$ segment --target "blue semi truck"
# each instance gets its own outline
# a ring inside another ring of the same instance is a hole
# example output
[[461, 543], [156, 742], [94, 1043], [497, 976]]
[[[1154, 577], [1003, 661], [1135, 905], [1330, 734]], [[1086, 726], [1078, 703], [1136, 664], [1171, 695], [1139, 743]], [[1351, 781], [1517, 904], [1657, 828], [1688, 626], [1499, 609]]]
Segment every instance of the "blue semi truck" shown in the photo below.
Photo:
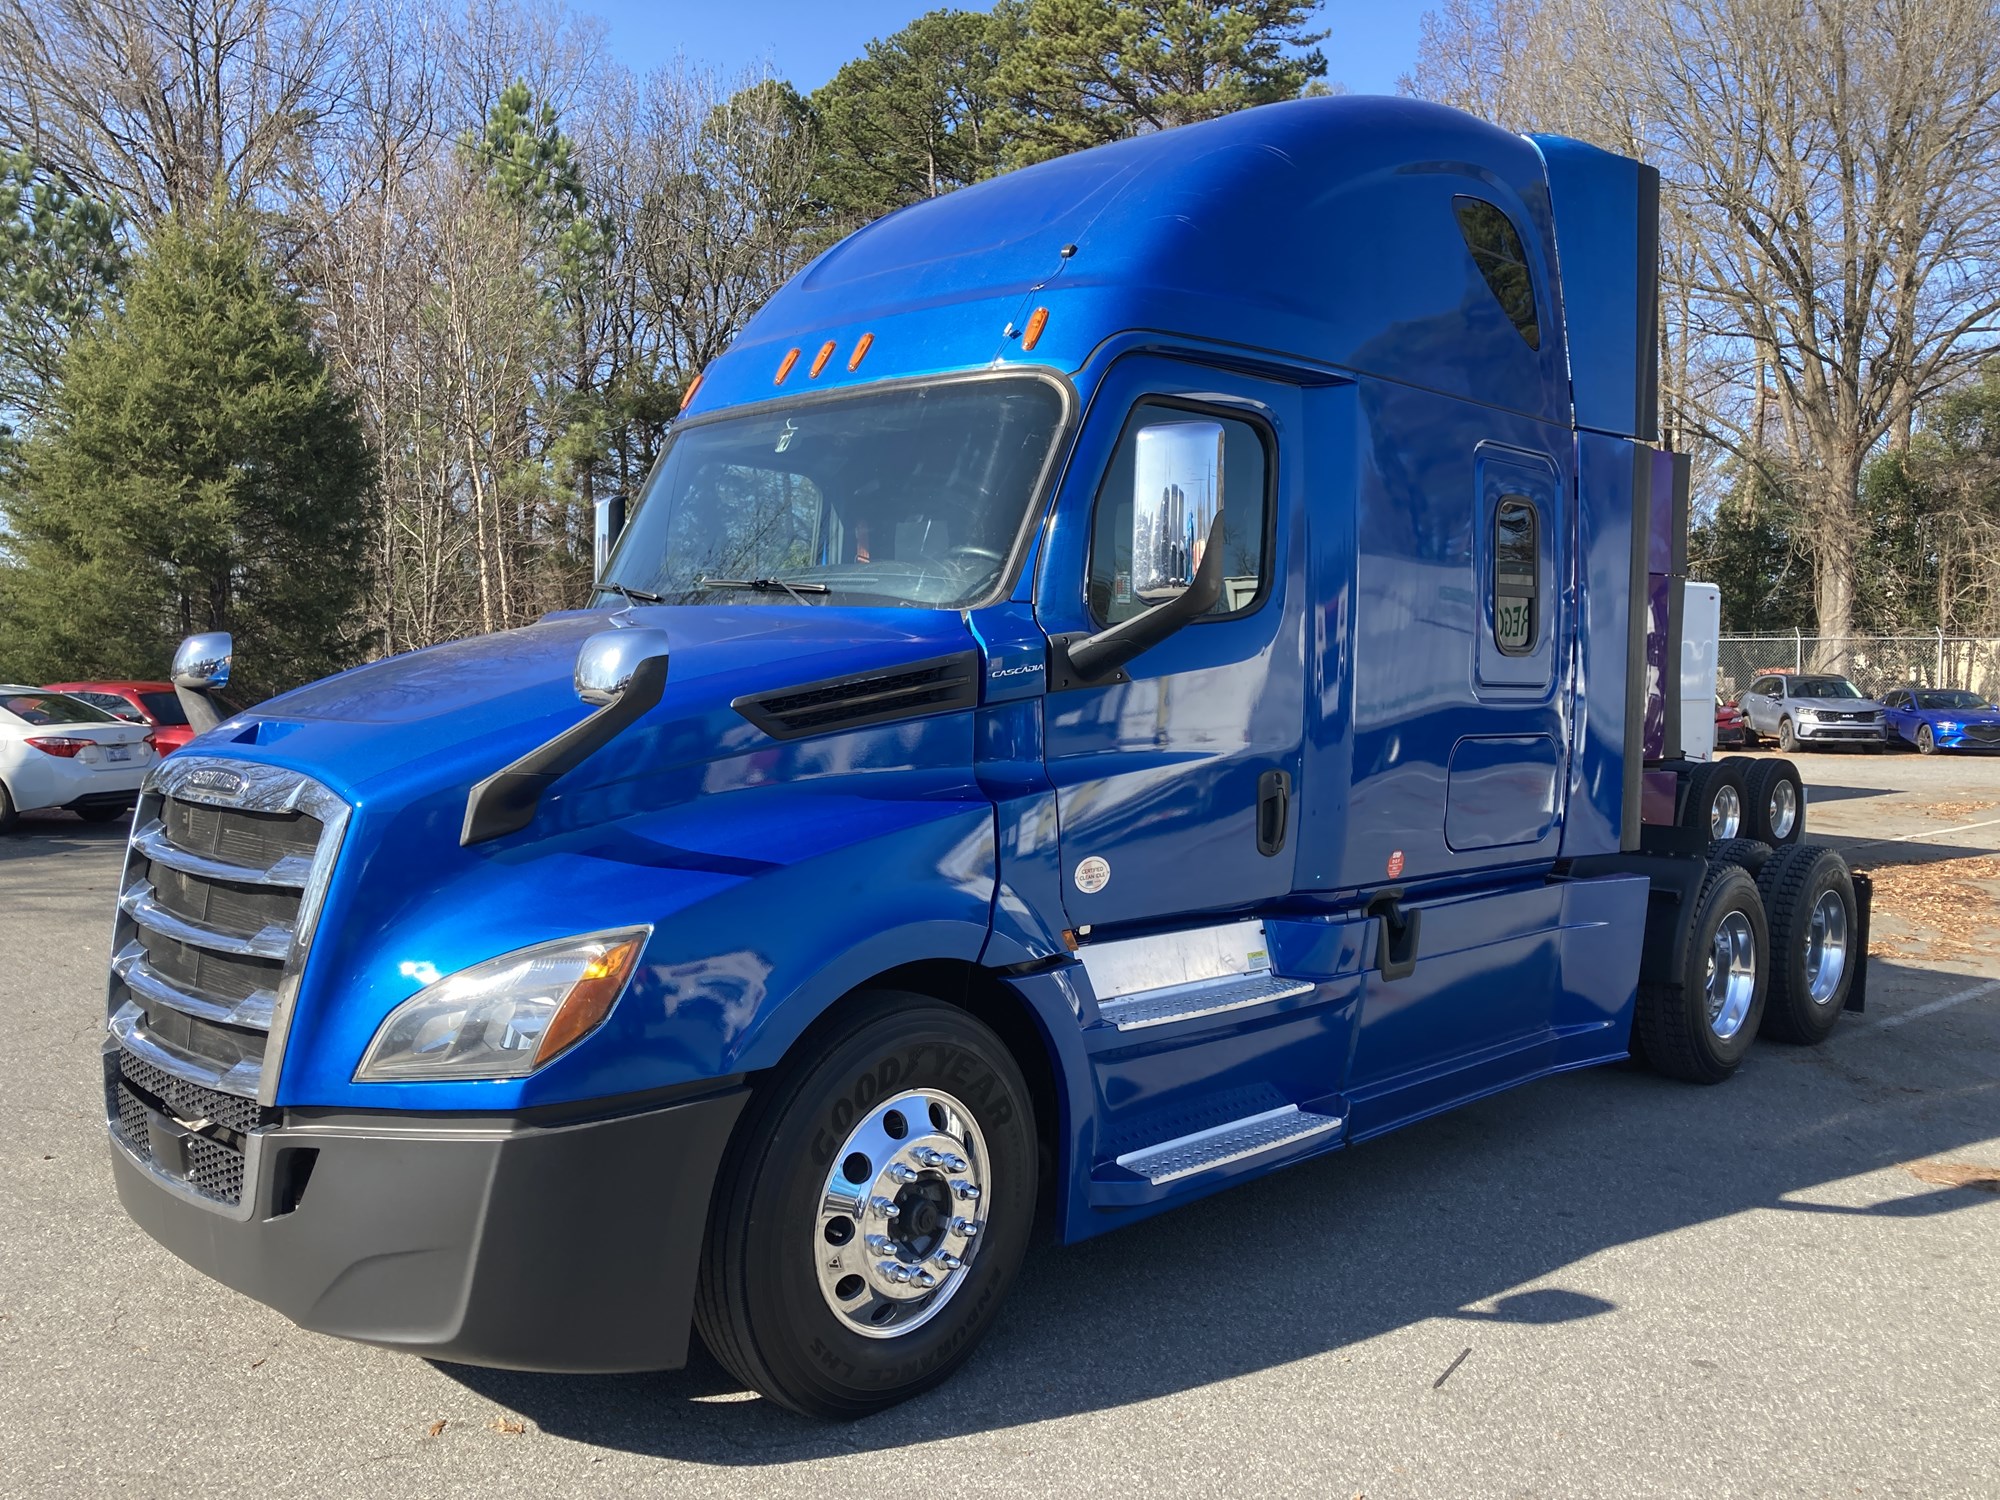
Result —
[[990, 1328], [1039, 1222], [1073, 1242], [1536, 1077], [1631, 1058], [1695, 1082], [1727, 1078], [1757, 1034], [1812, 1043], [1863, 1000], [1868, 889], [1833, 852], [1803, 843], [1804, 793], [1786, 761], [1676, 761], [1686, 461], [1655, 448], [1657, 175], [1641, 163], [1410, 100], [1331, 99], [1272, 106], [1055, 160], [888, 216], [827, 251], [783, 289], [698, 382], [583, 611], [362, 666], [224, 720], [207, 697], [229, 674], [226, 636], [185, 642], [174, 674], [205, 734], [153, 772], [137, 811], [115, 922], [104, 1064], [116, 1189], [132, 1217], [175, 1254], [309, 1328], [450, 1361], [562, 1372], [677, 1367], [694, 1331], [745, 1384], [806, 1413], [852, 1417], [932, 1388]]

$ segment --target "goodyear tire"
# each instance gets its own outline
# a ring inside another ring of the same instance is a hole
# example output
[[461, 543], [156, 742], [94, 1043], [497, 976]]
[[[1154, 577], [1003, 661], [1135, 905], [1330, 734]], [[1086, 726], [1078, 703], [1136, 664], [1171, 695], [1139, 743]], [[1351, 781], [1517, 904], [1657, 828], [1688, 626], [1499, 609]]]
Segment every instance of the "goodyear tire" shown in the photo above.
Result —
[[1805, 824], [1806, 798], [1801, 777], [1795, 765], [1787, 759], [1772, 759], [1758, 762], [1748, 768], [1744, 780], [1745, 818], [1744, 835], [1774, 847], [1796, 844], [1802, 836]]
[[1742, 767], [1734, 761], [1714, 761], [1696, 766], [1689, 774], [1680, 819], [1681, 827], [1704, 831], [1711, 840], [1733, 839], [1745, 828], [1745, 781]]
[[1693, 917], [1684, 930], [1680, 982], [1641, 975], [1633, 1026], [1648, 1065], [1666, 1076], [1703, 1084], [1721, 1083], [1733, 1074], [1757, 1034], [1764, 1008], [1770, 943], [1758, 887], [1744, 868], [1730, 863], [1711, 863], [1696, 896]]
[[1745, 837], [1719, 841], [1711, 845], [1707, 857], [1711, 863], [1733, 864], [1743, 869], [1755, 879], [1773, 852], [1768, 845], [1755, 838]]
[[1802, 844], [1779, 850], [1757, 876], [1770, 930], [1771, 953], [1769, 989], [1761, 1035], [1796, 1044], [1815, 1045], [1827, 1039], [1837, 1024], [1862, 956], [1857, 952], [1858, 910], [1852, 877], [1843, 859], [1828, 847]]
[[933, 1389], [967, 1358], [994, 1320], [1026, 1250], [1036, 1205], [1037, 1142], [1028, 1089], [1009, 1052], [993, 1032], [963, 1011], [919, 995], [879, 990], [861, 995], [778, 1066], [757, 1089], [733, 1137], [712, 1205], [696, 1302], [696, 1328], [716, 1359], [747, 1385], [795, 1411], [822, 1418], [854, 1419]]

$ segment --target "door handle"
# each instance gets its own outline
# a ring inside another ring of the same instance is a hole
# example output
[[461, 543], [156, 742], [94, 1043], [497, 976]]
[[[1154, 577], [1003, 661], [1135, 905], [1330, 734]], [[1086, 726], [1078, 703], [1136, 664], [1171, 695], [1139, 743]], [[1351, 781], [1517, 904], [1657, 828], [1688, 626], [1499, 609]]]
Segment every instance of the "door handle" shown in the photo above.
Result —
[[1274, 856], [1282, 850], [1287, 836], [1289, 801], [1291, 782], [1289, 773], [1276, 768], [1260, 775], [1256, 832], [1259, 852], [1266, 856]]

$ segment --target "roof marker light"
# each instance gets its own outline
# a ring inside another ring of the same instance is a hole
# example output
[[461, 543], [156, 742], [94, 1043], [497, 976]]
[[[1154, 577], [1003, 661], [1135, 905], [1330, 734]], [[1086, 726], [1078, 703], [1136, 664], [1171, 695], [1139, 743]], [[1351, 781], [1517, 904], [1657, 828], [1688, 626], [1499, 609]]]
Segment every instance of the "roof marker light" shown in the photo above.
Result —
[[1049, 313], [1047, 307], [1037, 307], [1030, 316], [1023, 333], [1021, 346], [1024, 352], [1032, 350], [1036, 345], [1048, 321]]
[[824, 368], [835, 350], [836, 344], [834, 340], [828, 340], [821, 346], [810, 367], [809, 372], [809, 378], [817, 378]]
[[782, 385], [800, 356], [801, 350], [797, 347], [793, 347], [782, 360], [774, 378], [774, 385]]
[[683, 413], [693, 401], [701, 385], [705, 375], [705, 371], [697, 374], [684, 393], [679, 409]]
[[867, 332], [862, 335], [848, 361], [848, 368], [850, 372], [856, 370], [872, 346], [874, 339], [872, 332]]

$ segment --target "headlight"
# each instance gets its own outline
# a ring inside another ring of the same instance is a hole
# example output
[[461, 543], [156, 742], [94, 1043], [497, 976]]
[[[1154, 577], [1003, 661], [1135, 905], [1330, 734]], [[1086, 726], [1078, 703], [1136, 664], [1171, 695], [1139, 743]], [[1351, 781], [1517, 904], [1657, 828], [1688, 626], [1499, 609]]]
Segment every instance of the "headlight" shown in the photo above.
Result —
[[1950, 733], [1958, 732], [1963, 726], [1957, 721], [1940, 720], [1937, 727], [1940, 731]]
[[1798, 717], [1804, 720], [1813, 720], [1818, 718], [1818, 710], [1808, 707], [1802, 707], [1797, 710]]
[[585, 935], [529, 947], [477, 964], [437, 980], [397, 1007], [383, 1022], [353, 1077], [358, 1083], [427, 1079], [492, 1079], [524, 1076], [552, 1060], [604, 1022], [624, 989], [651, 929], [641, 927]]

